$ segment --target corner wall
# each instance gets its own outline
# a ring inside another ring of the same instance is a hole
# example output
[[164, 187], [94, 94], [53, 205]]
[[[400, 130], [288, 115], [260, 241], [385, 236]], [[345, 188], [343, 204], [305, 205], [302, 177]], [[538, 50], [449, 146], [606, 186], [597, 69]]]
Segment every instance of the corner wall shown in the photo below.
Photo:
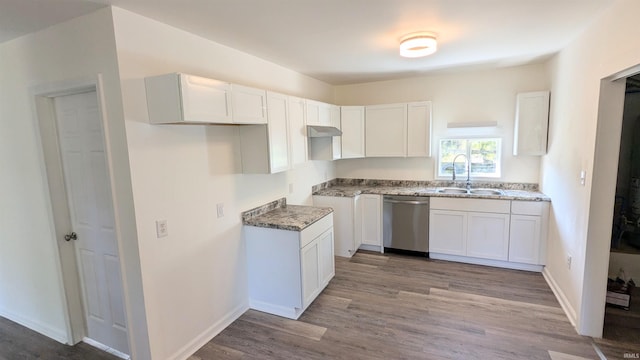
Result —
[[[357, 178], [422, 180], [433, 180], [435, 176], [439, 139], [450, 137], [502, 137], [502, 177], [497, 181], [539, 183], [540, 156], [513, 156], [513, 135], [515, 119], [516, 94], [521, 92], [549, 90], [550, 86], [549, 72], [546, 64], [530, 65], [490, 70], [472, 71], [450, 74], [446, 73], [395, 80], [340, 86], [336, 86], [336, 101], [342, 105], [368, 105], [427, 100], [432, 101], [432, 158], [374, 158], [341, 160], [337, 162], [338, 177]], [[498, 126], [494, 128], [471, 128], [447, 129], [447, 122], [473, 122], [475, 121], [498, 121]]]
[[[195, 125], [151, 125], [148, 121], [144, 77], [173, 72], [183, 72], [330, 102], [334, 93], [331, 86], [271, 63], [122, 9], [114, 8], [114, 24], [133, 188], [148, 321], [153, 359], [185, 359], [247, 309], [246, 263], [240, 212], [285, 196], [289, 203], [311, 204], [311, 186], [334, 177], [334, 165], [330, 162], [314, 161], [287, 172], [270, 175], [245, 175], [241, 173], [241, 165], [238, 128], [231, 126]], [[168, 237], [156, 238], [155, 220], [167, 220]], [[224, 217], [216, 218], [217, 203], [224, 204]], [[289, 184], [293, 184], [293, 193], [289, 194]]]

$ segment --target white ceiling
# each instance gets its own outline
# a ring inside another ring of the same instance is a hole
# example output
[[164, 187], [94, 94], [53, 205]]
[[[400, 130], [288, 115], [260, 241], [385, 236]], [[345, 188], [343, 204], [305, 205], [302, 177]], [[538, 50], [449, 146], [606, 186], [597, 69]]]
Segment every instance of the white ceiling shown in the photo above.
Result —
[[[0, 42], [91, 11], [102, 5], [114, 5], [183, 29], [228, 46], [273, 62], [332, 84], [345, 84], [405, 77], [436, 71], [519, 65], [543, 60], [565, 46], [615, 0], [181, 0], [0, 0]], [[438, 52], [425, 58], [407, 59], [398, 56], [399, 38], [415, 31], [431, 31], [438, 35]]]

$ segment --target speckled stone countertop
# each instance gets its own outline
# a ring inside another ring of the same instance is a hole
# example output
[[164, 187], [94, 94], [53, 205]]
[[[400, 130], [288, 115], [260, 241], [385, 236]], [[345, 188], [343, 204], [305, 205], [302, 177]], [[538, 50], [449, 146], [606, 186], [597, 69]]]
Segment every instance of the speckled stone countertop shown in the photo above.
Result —
[[475, 194], [467, 193], [461, 194], [441, 193], [437, 191], [443, 188], [458, 187], [465, 188], [464, 182], [439, 181], [422, 181], [369, 180], [357, 179], [335, 179], [328, 182], [313, 186], [313, 195], [341, 197], [352, 197], [361, 194], [397, 195], [462, 198], [476, 198], [533, 201], [551, 201], [549, 197], [538, 191], [538, 184], [472, 182], [472, 189], [497, 189], [501, 191], [500, 195], [486, 194]]
[[293, 205], [286, 205], [286, 198], [283, 198], [264, 205], [244, 212], [242, 213], [243, 223], [245, 225], [293, 231], [301, 231], [325, 216], [333, 212], [333, 208]]

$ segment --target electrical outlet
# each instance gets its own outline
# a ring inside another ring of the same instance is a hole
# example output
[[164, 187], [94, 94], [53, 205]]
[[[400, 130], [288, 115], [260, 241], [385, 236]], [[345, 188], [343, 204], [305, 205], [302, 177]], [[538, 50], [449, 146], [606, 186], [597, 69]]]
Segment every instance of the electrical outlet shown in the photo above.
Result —
[[566, 260], [568, 269], [571, 269], [572, 259], [572, 257], [569, 253]]
[[157, 238], [165, 237], [168, 236], [168, 229], [167, 220], [157, 220], [156, 223]]
[[294, 187], [293, 183], [290, 183], [289, 186], [289, 194], [292, 194], [294, 191]]
[[224, 204], [222, 203], [218, 203], [217, 205], [216, 203], [217, 213], [217, 218], [221, 218], [224, 217]]

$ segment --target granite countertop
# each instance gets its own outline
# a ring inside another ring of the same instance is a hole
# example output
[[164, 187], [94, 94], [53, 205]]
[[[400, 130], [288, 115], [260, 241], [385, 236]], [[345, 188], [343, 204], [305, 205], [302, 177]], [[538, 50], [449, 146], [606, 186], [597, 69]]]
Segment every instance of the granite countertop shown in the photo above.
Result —
[[283, 198], [274, 202], [250, 210], [243, 213], [243, 225], [269, 228], [293, 231], [301, 231], [325, 216], [333, 212], [333, 208], [295, 205], [287, 205]]
[[326, 187], [314, 190], [313, 195], [340, 197], [352, 197], [362, 194], [399, 195], [415, 196], [436, 197], [465, 198], [499, 199], [506, 200], [537, 201], [550, 201], [550, 197], [538, 191], [536, 186], [514, 186], [514, 184], [506, 184], [502, 186], [498, 183], [485, 183], [472, 185], [472, 189], [477, 188], [489, 188], [501, 190], [502, 194], [498, 195], [484, 194], [472, 194], [468, 193], [462, 194], [438, 193], [438, 189], [449, 187], [453, 187], [458, 184], [449, 184], [445, 182], [426, 182], [423, 184], [416, 184], [416, 182], [406, 182], [406, 184], [394, 182], [385, 185], [384, 181], [375, 181], [378, 183], [370, 184], [346, 184], [342, 183], [330, 184]]

